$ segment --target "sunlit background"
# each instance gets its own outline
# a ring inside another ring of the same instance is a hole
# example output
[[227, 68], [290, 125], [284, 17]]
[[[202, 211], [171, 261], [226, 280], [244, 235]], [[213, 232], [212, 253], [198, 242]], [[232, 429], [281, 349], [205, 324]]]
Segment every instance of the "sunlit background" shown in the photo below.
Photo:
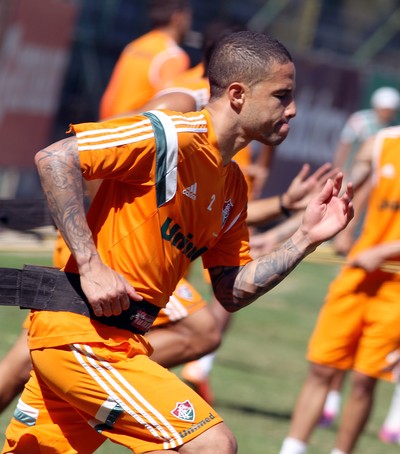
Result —
[[[33, 154], [51, 141], [62, 138], [70, 122], [97, 120], [99, 102], [119, 53], [128, 42], [149, 30], [145, 0], [0, 0], [0, 198], [32, 197], [40, 191], [33, 165]], [[400, 6], [397, 0], [192, 0], [194, 14], [193, 29], [184, 46], [195, 65], [200, 57], [201, 33], [208, 21], [220, 17], [236, 21], [253, 30], [270, 33], [282, 41], [294, 56], [297, 68], [297, 87], [296, 97], [298, 112], [288, 139], [280, 146], [274, 163], [275, 169], [265, 189], [266, 193], [277, 192], [297, 172], [299, 163], [306, 161], [314, 165], [330, 160], [341, 128], [349, 112], [368, 106], [370, 93], [380, 85], [400, 86], [400, 33]]]

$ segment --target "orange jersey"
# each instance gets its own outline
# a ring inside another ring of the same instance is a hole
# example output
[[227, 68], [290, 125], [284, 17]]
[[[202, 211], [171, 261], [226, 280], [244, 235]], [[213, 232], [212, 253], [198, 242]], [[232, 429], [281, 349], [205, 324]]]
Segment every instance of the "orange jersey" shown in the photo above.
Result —
[[365, 249], [369, 248], [375, 245], [400, 240], [400, 127], [394, 127], [385, 129], [378, 133], [374, 145], [373, 167], [372, 182], [373, 186], [369, 198], [367, 211], [363, 229], [360, 237], [350, 252], [350, 257]]
[[[144, 299], [157, 306], [164, 307], [179, 281], [185, 274], [192, 261], [201, 256], [205, 267], [226, 266], [241, 266], [250, 261], [246, 216], [247, 188], [244, 178], [237, 164], [233, 162], [223, 166], [209, 112], [203, 111], [184, 114], [169, 112], [154, 112], [155, 129], [145, 116], [126, 117], [107, 122], [76, 125], [72, 127], [77, 136], [82, 170], [86, 179], [99, 179], [103, 181], [92, 203], [87, 216], [100, 256], [105, 263], [124, 276]], [[34, 319], [41, 319], [43, 323], [32, 323], [30, 345], [32, 349], [63, 343], [68, 332], [68, 342], [95, 342], [101, 337], [122, 338], [125, 331], [105, 326], [79, 315], [42, 311], [33, 313]], [[69, 271], [78, 272], [72, 256], [65, 268]]]
[[178, 74], [184, 71], [189, 67], [190, 61], [188, 55], [170, 37], [160, 30], [154, 30], [140, 37], [126, 46], [117, 62], [100, 104], [100, 118], [104, 119], [132, 111], [141, 107]]
[[[309, 345], [308, 360], [340, 369], [353, 369], [368, 376], [392, 380], [394, 377], [392, 371], [388, 369], [388, 360], [399, 349], [400, 339], [398, 327], [400, 322], [400, 305], [398, 297], [400, 286], [400, 275], [379, 270], [368, 272], [359, 268], [344, 266], [339, 275], [332, 283]], [[381, 131], [375, 140], [373, 162], [373, 186], [369, 198], [367, 212], [361, 235], [349, 253], [350, 257], [377, 245], [400, 240], [400, 127], [393, 127]]]

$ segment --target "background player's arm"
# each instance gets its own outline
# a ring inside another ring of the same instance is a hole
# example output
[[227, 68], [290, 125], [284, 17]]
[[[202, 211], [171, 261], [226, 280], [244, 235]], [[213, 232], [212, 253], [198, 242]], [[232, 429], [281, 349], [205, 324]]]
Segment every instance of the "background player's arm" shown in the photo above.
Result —
[[141, 112], [150, 110], [155, 109], [162, 109], [171, 110], [179, 112], [190, 112], [196, 110], [196, 103], [194, 98], [189, 94], [185, 92], [180, 91], [177, 88], [176, 90], [154, 97], [141, 108]]
[[353, 166], [351, 173], [351, 179], [355, 192], [368, 179], [371, 173], [373, 146], [376, 140], [375, 136], [374, 136], [364, 141], [357, 153]]
[[252, 183], [251, 197], [255, 199], [259, 198], [265, 185], [268, 178], [273, 158], [275, 147], [270, 145], [262, 144], [258, 144], [260, 151], [256, 157], [255, 161], [246, 167], [246, 174], [250, 179]]
[[354, 267], [361, 268], [368, 272], [371, 272], [377, 269], [387, 260], [400, 256], [400, 241], [395, 241], [383, 244], [379, 244], [373, 247], [366, 249], [350, 259], [349, 258], [348, 264]]
[[370, 182], [372, 159], [372, 152], [375, 139], [376, 138], [372, 137], [364, 142], [357, 153], [352, 169], [351, 176], [355, 193], [353, 203], [355, 212], [354, 217], [347, 227], [334, 238], [333, 245], [335, 252], [341, 255], [347, 255], [355, 240], [357, 228], [362, 218], [369, 194], [370, 190]]
[[35, 159], [45, 196], [46, 196], [50, 212], [56, 225], [67, 244], [77, 263], [83, 290], [96, 315], [118, 315], [130, 306], [129, 297], [138, 300], [142, 299], [124, 278], [103, 263], [98, 253], [85, 215], [83, 178], [80, 166], [78, 147], [76, 138], [73, 136], [55, 143], [37, 153]]
[[303, 212], [301, 211], [296, 213], [291, 217], [280, 222], [272, 228], [268, 228], [265, 232], [258, 233], [258, 232], [250, 234], [250, 245], [252, 258], [253, 257], [257, 258], [270, 252], [289, 238], [298, 228], [301, 223]]
[[117, 118], [135, 115], [142, 113], [142, 112], [159, 109], [170, 110], [178, 112], [190, 112], [196, 110], [196, 102], [193, 96], [186, 92], [180, 91], [177, 88], [176, 90], [156, 96], [143, 105], [140, 109], [132, 110], [126, 113], [115, 116], [111, 118]]
[[282, 215], [282, 210], [283, 206], [288, 212], [294, 212], [305, 209], [305, 208], [313, 196], [322, 189], [328, 179], [334, 177], [338, 173], [338, 169], [333, 169], [330, 163], [325, 163], [309, 176], [310, 168], [309, 164], [304, 164], [299, 172], [292, 181], [286, 192], [280, 196], [275, 196], [259, 199], [249, 201], [247, 213], [247, 222], [249, 226], [257, 226], [262, 225]]
[[339, 196], [342, 183], [342, 174], [338, 174], [334, 181], [329, 180], [321, 192], [308, 205], [301, 224], [295, 233], [283, 244], [279, 248], [267, 255], [262, 256], [241, 267], [214, 267], [209, 270], [215, 294], [220, 303], [230, 312], [234, 312], [248, 305], [265, 293], [273, 288], [285, 278], [305, 256], [312, 252], [318, 245], [330, 238], [345, 227], [354, 215], [351, 201], [352, 195], [352, 188], [350, 183], [343, 195]]
[[339, 141], [339, 143], [335, 152], [333, 162], [334, 165], [341, 168], [345, 165], [347, 159], [350, 153], [352, 145], [350, 143], [342, 141]]

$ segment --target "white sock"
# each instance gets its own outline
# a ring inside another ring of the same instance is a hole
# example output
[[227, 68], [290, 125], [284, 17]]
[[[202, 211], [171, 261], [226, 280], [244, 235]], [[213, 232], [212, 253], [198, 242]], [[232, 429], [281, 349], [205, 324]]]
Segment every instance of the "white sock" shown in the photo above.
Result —
[[331, 454], [348, 454], [340, 450], [335, 448], [335, 450], [334, 448], [331, 452]]
[[302, 441], [299, 440], [291, 437], [288, 437], [284, 439], [280, 452], [278, 453], [281, 454], [306, 454], [307, 450], [307, 444]]
[[339, 413], [341, 401], [341, 393], [335, 390], [331, 390], [328, 394], [324, 405], [324, 412], [331, 414], [336, 415]]
[[388, 413], [383, 424], [384, 428], [391, 431], [400, 431], [400, 384], [396, 384], [392, 398]]
[[216, 353], [213, 352], [202, 357], [198, 360], [198, 364], [199, 364], [205, 376], [208, 376], [210, 373], [215, 359]]

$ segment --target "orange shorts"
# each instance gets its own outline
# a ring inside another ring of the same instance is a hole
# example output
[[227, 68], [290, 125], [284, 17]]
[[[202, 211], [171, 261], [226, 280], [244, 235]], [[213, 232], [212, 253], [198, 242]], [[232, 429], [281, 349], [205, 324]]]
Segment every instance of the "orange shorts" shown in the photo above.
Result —
[[162, 326], [179, 321], [207, 306], [206, 302], [202, 297], [190, 283], [184, 279], [181, 279], [178, 284], [173, 294], [170, 298], [165, 308], [162, 308], [152, 326], [157, 327]]
[[372, 273], [367, 273], [359, 269], [345, 267], [340, 274], [331, 285], [324, 305], [321, 310], [315, 329], [310, 341], [307, 358], [314, 363], [326, 365], [343, 370], [352, 369], [369, 376], [394, 381], [395, 377], [392, 371], [386, 370], [390, 364], [390, 358], [398, 352], [400, 345], [400, 275], [387, 273], [378, 270]]
[[53, 348], [35, 350], [31, 352], [34, 369], [18, 403], [14, 416], [6, 431], [6, 440], [2, 453], [36, 454], [47, 452], [66, 454], [78, 453], [83, 454], [94, 452], [107, 438], [130, 449], [136, 453], [177, 448], [222, 421], [220, 416], [190, 388], [178, 379], [176, 375], [152, 361], [143, 352], [143, 337], [134, 335], [131, 340], [112, 347], [105, 344], [94, 344], [90, 345], [76, 344]]

